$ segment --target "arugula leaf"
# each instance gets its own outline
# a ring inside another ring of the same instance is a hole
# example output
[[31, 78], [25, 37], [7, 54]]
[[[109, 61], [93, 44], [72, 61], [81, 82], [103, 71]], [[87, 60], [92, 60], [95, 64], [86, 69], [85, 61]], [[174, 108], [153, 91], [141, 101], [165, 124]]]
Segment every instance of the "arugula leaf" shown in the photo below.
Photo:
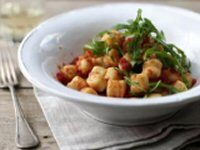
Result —
[[155, 55], [161, 60], [165, 67], [173, 67], [177, 65], [177, 63], [174, 58], [173, 58], [171, 54], [167, 53], [166, 51], [162, 51], [158, 50], [157, 49], [153, 47], [154, 48], [151, 48], [147, 49], [144, 55], [144, 59], [146, 60], [148, 58], [153, 55]]
[[138, 22], [142, 20], [142, 9], [139, 8], [137, 12], [137, 16], [135, 20], [135, 22]]
[[144, 21], [144, 25], [143, 25], [145, 29], [148, 34], [155, 33], [156, 34], [156, 38], [161, 40], [165, 40], [165, 36], [163, 32], [164, 31], [160, 31], [160, 33], [158, 30], [149, 19], [145, 18]]
[[189, 71], [190, 66], [188, 62], [187, 64], [187, 59], [185, 53], [179, 48], [173, 44], [168, 44], [161, 40], [156, 38], [153, 39], [155, 40], [159, 43], [164, 47], [165, 51], [169, 52], [176, 60], [177, 58], [177, 60], [184, 69]]
[[173, 86], [169, 84], [164, 83], [160, 81], [161, 82], [153, 82], [149, 83], [150, 89], [155, 89], [152, 91], [154, 91], [159, 88], [165, 88], [169, 90], [171, 92], [169, 93], [173, 93], [171, 94], [182, 92], [180, 91], [176, 88]]
[[116, 45], [115, 48], [122, 57], [124, 55], [124, 51], [122, 49], [119, 45]]
[[[142, 17], [142, 10], [138, 9], [136, 18], [133, 20], [129, 20], [125, 23], [115, 25], [115, 29], [121, 32], [125, 36], [129, 36], [133, 37], [134, 40], [133, 40], [128, 43], [128, 47], [127, 51], [131, 56], [132, 61], [136, 64], [142, 64], [144, 60], [143, 61], [143, 56], [145, 56], [145, 60], [146, 59], [155, 54], [162, 62], [166, 68], [171, 67], [172, 67], [178, 71], [181, 74], [183, 82], [185, 83], [187, 87], [191, 87], [185, 75], [185, 73], [190, 71], [190, 64], [187, 60], [185, 53], [179, 48], [173, 44], [167, 44], [165, 41], [165, 36], [163, 32], [164, 31], [159, 31], [151, 21], [151, 20]], [[108, 45], [105, 41], [97, 40], [92, 40], [91, 44], [85, 45], [86, 50], [87, 49], [88, 49], [92, 50], [95, 55], [100, 56], [107, 54], [111, 48]], [[151, 46], [151, 41], [149, 47], [143, 47], [146, 38], [152, 38], [154, 41], [152, 45]], [[122, 57], [124, 54], [121, 45], [116, 45], [114, 48], [118, 50]], [[109, 31], [104, 31], [99, 33], [100, 38], [103, 34], [107, 33], [111, 36], [112, 36], [111, 32], [108, 30]], [[159, 50], [158, 45], [162, 46], [164, 50]], [[160, 84], [158, 85], [162, 85], [164, 84]]]
[[[164, 33], [161, 31], [160, 33], [158, 30], [149, 19], [145, 18], [142, 18], [142, 10], [140, 9], [138, 9], [137, 15], [135, 20], [129, 20], [128, 23], [124, 24], [117, 24], [115, 27], [116, 30], [125, 30], [125, 34], [128, 35], [136, 35], [134, 34], [143, 35], [150, 35], [151, 33], [155, 33], [157, 38], [161, 40], [164, 40], [165, 38]], [[142, 35], [141, 37], [143, 37]]]
[[107, 30], [105, 30], [103, 31], [98, 33], [98, 36], [102, 37], [105, 33], [109, 33], [111, 31]]
[[129, 72], [125, 71], [122, 70], [117, 67], [114, 67], [115, 71], [116, 70], [121, 74], [126, 75], [124, 76], [129, 76], [130, 75]]
[[117, 24], [115, 27], [116, 31], [117, 30], [129, 29], [129, 25], [127, 24]]
[[186, 72], [190, 71], [190, 66], [188, 62], [187, 64], [186, 56], [182, 50], [173, 44], [168, 44], [161, 40], [156, 38], [153, 39], [155, 40], [164, 47], [164, 50], [170, 53], [173, 58], [173, 62], [174, 66], [173, 67], [178, 71], [179, 71], [182, 77], [183, 82], [185, 83], [188, 88], [191, 86], [185, 75]]
[[110, 49], [106, 42], [104, 41], [99, 40], [95, 40], [93, 39], [91, 43], [84, 46], [86, 50], [87, 49], [92, 50], [95, 55], [100, 56], [104, 55], [108, 53]]
[[128, 44], [128, 51], [132, 56], [132, 60], [136, 62], [136, 63], [140, 63], [143, 61], [142, 58], [144, 51], [143, 47], [142, 49], [142, 44], [145, 38], [150, 37], [153, 33], [156, 35], [155, 37], [160, 40], [164, 40], [165, 38], [164, 33], [161, 31], [160, 33], [158, 30], [149, 19], [145, 18], [142, 18], [142, 10], [140, 9], [138, 9], [137, 15], [135, 20], [130, 20], [125, 24], [120, 24], [116, 25], [115, 29], [123, 31], [126, 36], [131, 36], [135, 39], [133, 41]]
[[176, 50], [179, 56], [178, 58], [183, 67], [189, 71], [190, 66], [189, 63], [191, 62], [187, 62], [187, 58], [184, 52], [179, 48], [173, 44], [170, 44], [170, 45], [174, 50], [175, 48], [175, 52]]
[[125, 78], [125, 82], [130, 86], [140, 86], [138, 82], [130, 81], [132, 80], [128, 77], [123, 77]]
[[130, 86], [136, 86], [144, 92], [146, 91], [141, 87], [139, 83], [131, 80], [130, 78], [126, 76], [127, 77], [124, 77], [126, 83]]
[[152, 93], [154, 91], [160, 86], [161, 80], [159, 80], [156, 84], [155, 82], [155, 87], [153, 83], [152, 85], [150, 84], [152, 86], [149, 92]]

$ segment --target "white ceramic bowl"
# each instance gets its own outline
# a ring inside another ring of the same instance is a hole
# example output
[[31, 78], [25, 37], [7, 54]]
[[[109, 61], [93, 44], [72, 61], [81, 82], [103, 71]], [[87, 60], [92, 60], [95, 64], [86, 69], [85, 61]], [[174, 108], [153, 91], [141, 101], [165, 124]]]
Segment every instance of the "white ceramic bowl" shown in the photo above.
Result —
[[113, 124], [124, 125], [134, 125], [150, 123], [168, 117], [176, 112], [185, 105], [198, 99], [200, 95], [200, 85], [196, 86], [190, 90], [182, 93], [159, 98], [145, 99], [135, 99], [137, 98], [130, 99], [112, 98], [85, 94], [66, 87], [61, 84], [55, 79], [55, 75], [58, 70], [57, 65], [66, 62], [70, 62], [76, 56], [82, 53], [82, 46], [86, 43], [95, 35], [101, 31], [110, 28], [117, 23], [124, 22], [129, 19], [136, 18], [137, 8], [142, 8], [144, 17], [150, 18], [157, 27], [165, 32], [168, 42], [172, 42], [176, 44], [184, 50], [186, 54], [192, 62], [192, 74], [196, 77], [200, 77], [200, 43], [200, 32], [199, 28], [200, 20], [200, 15], [196, 13], [180, 8], [140, 3], [119, 3], [117, 4], [110, 4], [76, 10], [59, 15], [48, 20], [41, 24], [30, 33], [23, 41], [19, 49], [18, 57], [21, 70], [25, 77], [35, 86], [43, 90], [59, 97], [64, 100], [69, 101], [82, 109], [86, 113], [101, 121]]

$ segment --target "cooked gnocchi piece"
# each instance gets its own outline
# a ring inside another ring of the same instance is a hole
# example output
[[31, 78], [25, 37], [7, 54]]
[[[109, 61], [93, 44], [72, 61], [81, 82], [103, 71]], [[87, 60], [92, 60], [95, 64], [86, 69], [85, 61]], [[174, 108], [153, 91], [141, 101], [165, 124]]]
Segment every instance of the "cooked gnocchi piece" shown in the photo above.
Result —
[[77, 69], [75, 65], [66, 65], [62, 67], [61, 70], [61, 71], [65, 76], [68, 80], [69, 81], [73, 79], [73, 77], [75, 77], [77, 73]]
[[105, 75], [105, 79], [108, 79], [106, 80], [111, 79], [116, 80], [120, 79], [120, 75], [118, 71], [113, 67], [108, 67], [110, 68], [107, 68]]
[[150, 80], [151, 79], [155, 79], [160, 77], [161, 76], [162, 62], [160, 60], [156, 59], [151, 59], [145, 62], [144, 63], [143, 68], [143, 72], [146, 73]]
[[136, 94], [144, 93], [148, 90], [149, 86], [149, 79], [147, 75], [143, 73], [144, 74], [134, 74], [131, 76], [131, 80], [132, 84], [131, 82], [132, 85], [130, 86], [130, 90], [132, 93], [138, 95]]
[[127, 86], [124, 80], [115, 80], [109, 79], [111, 80], [108, 80], [106, 92], [107, 96], [114, 97], [124, 97], [126, 93], [126, 88]]
[[78, 61], [77, 66], [78, 70], [81, 74], [86, 75], [90, 72], [93, 66], [92, 61], [88, 59], [82, 59]]
[[118, 66], [118, 62], [120, 58], [119, 52], [117, 50], [113, 49], [111, 49], [108, 53], [108, 55], [104, 56], [103, 59], [103, 66], [107, 68], [110, 67], [114, 67]]
[[158, 93], [150, 93], [152, 94], [148, 95], [148, 98], [151, 98], [162, 97], [162, 94]]
[[181, 82], [183, 81], [178, 80], [173, 84], [176, 89], [180, 91], [186, 91], [187, 89], [186, 85], [184, 84], [186, 83]]
[[61, 66], [59, 71], [56, 75], [58, 81], [70, 88], [86, 93], [96, 95], [102, 95], [112, 97], [124, 97], [128, 98], [135, 97], [152, 98], [164, 96], [171, 94], [174, 94], [188, 90], [194, 86], [196, 82], [190, 71], [190, 65], [189, 61], [182, 50], [173, 44], [169, 44], [164, 40], [165, 38], [164, 34], [155, 27], [151, 21], [142, 17], [142, 12], [139, 8], [137, 18], [124, 24], [119, 24], [114, 28], [101, 32], [87, 44], [83, 47], [84, 53], [73, 60], [70, 64]]
[[93, 88], [89, 87], [84, 87], [86, 88], [81, 89], [81, 92], [89, 94], [92, 94], [97, 95], [97, 93]]
[[88, 85], [94, 89], [98, 92], [103, 92], [105, 90], [107, 82], [105, 78], [104, 79], [105, 72], [106, 74], [106, 69], [102, 67], [98, 66], [95, 66], [89, 74], [89, 75], [86, 81], [87, 81]]
[[106, 69], [104, 67], [98, 66], [94, 66], [89, 75], [89, 77], [94, 75], [98, 75], [102, 77], [104, 77], [105, 73], [106, 73]]
[[186, 79], [188, 80], [189, 86], [190, 87], [192, 87], [196, 80], [195, 80], [189, 72], [187, 72], [186, 75]]
[[124, 37], [122, 33], [118, 31], [114, 30], [109, 31], [111, 32], [106, 33], [102, 36], [101, 40], [106, 42], [109, 46], [113, 48], [113, 47], [117, 46], [122, 42]]
[[118, 65], [118, 63], [114, 61], [114, 60], [111, 56], [107, 56], [107, 55], [103, 57], [103, 66], [107, 68], [108, 67], [113, 67]]
[[103, 66], [104, 65], [103, 58], [102, 56], [98, 57], [93, 59], [93, 64], [95, 64], [97, 66]]
[[78, 76], [76, 76], [66, 85], [69, 87], [74, 89], [79, 90], [85, 87], [87, 87], [87, 82], [82, 78]]
[[94, 89], [98, 92], [103, 92], [106, 88], [107, 83], [106, 79], [102, 76], [98, 74], [94, 74], [94, 75], [89, 76], [86, 81], [87, 81], [88, 85]]
[[108, 53], [108, 54], [112, 59], [114, 62], [118, 63], [119, 59], [120, 59], [120, 55], [118, 51], [115, 49], [111, 49]]
[[168, 69], [164, 69], [162, 72], [162, 73], [161, 77], [164, 82], [167, 83], [171, 83], [169, 84], [176, 82], [177, 80], [181, 80], [181, 77], [180, 73], [173, 69], [169, 68]]

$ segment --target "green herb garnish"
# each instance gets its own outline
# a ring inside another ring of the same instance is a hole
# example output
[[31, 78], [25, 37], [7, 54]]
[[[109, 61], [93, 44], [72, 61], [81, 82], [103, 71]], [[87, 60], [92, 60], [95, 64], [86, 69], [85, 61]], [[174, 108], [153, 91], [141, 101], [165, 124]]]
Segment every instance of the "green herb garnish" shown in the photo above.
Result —
[[159, 39], [155, 38], [156, 41], [164, 47], [165, 52], [168, 52], [173, 58], [173, 62], [170, 63], [172, 63], [171, 67], [173, 67], [175, 69], [181, 74], [183, 82], [185, 83], [188, 88], [191, 86], [185, 75], [186, 72], [190, 71], [190, 63], [187, 62], [186, 57], [186, 56], [182, 50], [173, 44], [168, 44], [163, 41]]
[[[142, 18], [142, 10], [140, 9], [139, 8], [137, 16], [135, 20], [129, 20], [127, 24], [118, 24], [116, 27], [117, 30], [122, 30], [126, 36], [130, 36], [131, 35], [134, 39], [133, 41], [129, 43], [129, 47], [128, 52], [132, 55], [132, 59], [138, 63], [141, 63], [143, 55], [145, 52], [145, 56], [148, 57], [152, 55], [156, 55], [163, 63], [165, 67], [172, 67], [176, 69], [182, 76], [182, 79], [184, 83], [185, 83], [187, 87], [190, 87], [189, 83], [185, 77], [185, 73], [189, 71], [190, 67], [189, 63], [187, 63], [186, 56], [182, 50], [173, 44], [167, 44], [165, 41], [165, 37], [163, 31], [158, 31], [158, 29], [154, 26], [150, 20], [146, 18]], [[146, 37], [152, 38], [156, 41], [154, 45], [157, 43], [162, 45], [165, 51], [161, 51], [157, 50], [153, 47], [152, 47], [146, 51], [146, 50], [142, 48], [142, 43]]]
[[130, 78], [126, 76], [127, 77], [124, 77], [126, 83], [130, 86], [136, 86], [144, 92], [146, 91], [141, 87], [139, 83], [131, 80]]
[[165, 67], [173, 67], [177, 65], [177, 63], [173, 56], [169, 53], [165, 51], [161, 51], [156, 49], [157, 48], [152, 47], [154, 48], [150, 48], [146, 50], [144, 56], [144, 60], [147, 60], [150, 56], [155, 55], [161, 60]]
[[162, 31], [158, 31], [158, 29], [154, 26], [150, 20], [146, 18], [142, 18], [142, 11], [143, 10], [139, 9], [135, 20], [129, 20], [127, 24], [120, 24], [116, 25], [115, 29], [123, 31], [126, 36], [131, 36], [135, 39], [133, 41], [129, 43], [128, 48], [129, 53], [132, 55], [132, 59], [137, 62], [140, 63], [141, 63], [143, 54], [144, 53], [144, 49], [142, 48], [142, 44], [145, 38], [150, 37], [151, 37], [152, 34], [154, 34], [156, 38], [160, 40], [164, 40], [165, 38], [164, 34]]
[[152, 86], [150, 90], [149, 91], [150, 93], [154, 92], [160, 85], [161, 81], [160, 79], [158, 82], [152, 84], [151, 82], [150, 85], [151, 86]]
[[131, 74], [129, 72], [122, 70], [117, 67], [114, 67], [115, 71], [116, 70], [121, 74], [126, 75], [124, 76], [129, 76]]
[[92, 42], [91, 43], [84, 46], [86, 49], [91, 50], [93, 51], [94, 55], [101, 56], [107, 54], [109, 52], [110, 48], [105, 41], [97, 40], [92, 40]]
[[[130, 56], [134, 65], [133, 69], [130, 71], [123, 71], [116, 67], [114, 68], [124, 75], [126, 83], [130, 86], [132, 85], [140, 87], [139, 83], [131, 81], [129, 77], [133, 73], [142, 73], [142, 68], [144, 61], [155, 57], [162, 61], [164, 68], [172, 68], [181, 74], [182, 80], [188, 88], [191, 86], [186, 77], [186, 73], [190, 71], [190, 62], [188, 62], [185, 53], [179, 48], [173, 44], [169, 44], [165, 42], [165, 36], [163, 32], [158, 30], [152, 22], [148, 19], [142, 17], [142, 10], [139, 8], [135, 20], [128, 20], [127, 23], [121, 24], [117, 24], [114, 29], [120, 31], [125, 37], [129, 38], [133, 38], [133, 40], [128, 41], [124, 51], [122, 44], [116, 43], [109, 45], [104, 41], [100, 40], [104, 34], [109, 34], [110, 38], [115, 38], [110, 29], [99, 33], [97, 37], [91, 41], [92, 42], [85, 46], [85, 48], [93, 51], [94, 55], [99, 56], [103, 56], [107, 54], [110, 50], [114, 48], [114, 49], [118, 50], [119, 54], [122, 56], [127, 52]], [[181, 92], [171, 85], [162, 82], [161, 80], [157, 82], [150, 82], [150, 90], [146, 93], [151, 93], [158, 89], [168, 89], [172, 93], [176, 93]], [[163, 48], [159, 48], [160, 45]]]
[[132, 80], [128, 77], [124, 77], [124, 78], [126, 82], [129, 86], [140, 86], [138, 82], [130, 81]]
[[156, 82], [151, 82], [149, 85], [151, 90], [152, 88], [153, 90], [154, 91], [159, 88], [167, 88], [165, 89], [169, 90], [170, 94], [171, 92], [172, 94], [182, 92], [180, 91], [173, 86], [169, 84], [164, 83], [160, 81]]

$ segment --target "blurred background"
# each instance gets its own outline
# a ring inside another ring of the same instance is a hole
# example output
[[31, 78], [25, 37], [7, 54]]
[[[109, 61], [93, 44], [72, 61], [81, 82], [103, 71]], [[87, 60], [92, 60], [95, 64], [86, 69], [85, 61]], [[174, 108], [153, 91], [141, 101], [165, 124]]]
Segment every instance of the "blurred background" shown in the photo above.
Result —
[[[188, 8], [198, 12], [200, 12], [199, 7], [198, 5], [194, 5], [195, 1], [196, 2], [200, 0], [0, 0], [0, 38], [4, 38], [11, 39], [16, 42], [20, 42], [27, 33], [39, 23], [43, 20], [59, 13], [71, 10], [71, 9], [106, 3], [115, 2], [145, 2], [158, 4], [162, 4], [176, 6]], [[58, 6], [55, 6], [55, 2], [56, 4]]]
[[11, 38], [15, 41], [21, 41], [26, 34], [41, 21], [44, 15], [45, 8], [45, 0], [1, 0], [0, 5], [0, 28], [1, 38], [5, 37], [7, 38]]

